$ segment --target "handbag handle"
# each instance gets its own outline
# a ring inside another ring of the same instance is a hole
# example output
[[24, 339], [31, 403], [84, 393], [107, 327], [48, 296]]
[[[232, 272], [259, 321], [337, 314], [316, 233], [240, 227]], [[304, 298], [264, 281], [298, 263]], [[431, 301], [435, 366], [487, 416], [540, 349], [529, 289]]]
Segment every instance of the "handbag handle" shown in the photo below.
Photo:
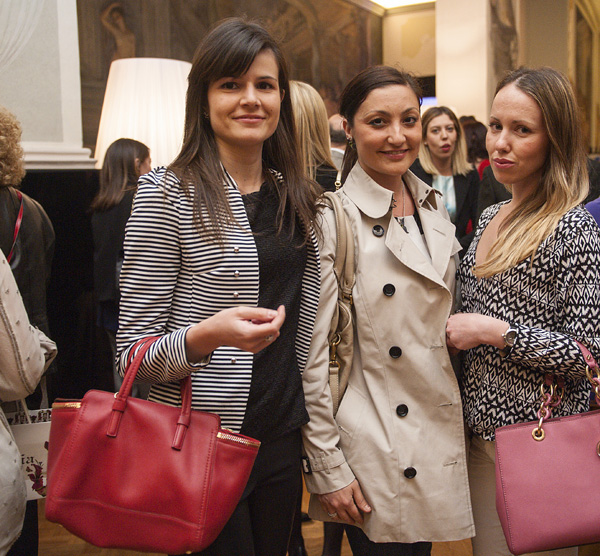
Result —
[[[544, 421], [551, 417], [552, 409], [556, 407], [561, 403], [564, 384], [562, 377], [558, 378], [558, 390], [555, 386], [554, 382], [555, 376], [551, 373], [545, 374], [545, 381], [541, 388], [542, 395], [540, 408], [537, 413], [539, 420], [538, 426], [532, 432], [533, 438], [537, 441], [542, 441], [545, 437], [543, 426]], [[576, 340], [575, 341], [587, 365], [586, 374], [588, 379], [593, 386], [597, 402], [600, 403], [600, 369], [595, 359], [589, 350], [580, 341]], [[550, 391], [546, 393], [545, 386], [549, 387]]]
[[[129, 357], [127, 363], [124, 380], [119, 390], [115, 395], [108, 427], [106, 435], [113, 438], [117, 436], [122, 416], [125, 411], [127, 404], [127, 399], [130, 397], [132, 386], [144, 356], [153, 343], [159, 339], [159, 337], [149, 337], [139, 340], [130, 350]], [[182, 449], [185, 436], [191, 420], [191, 401], [192, 395], [191, 380], [191, 376], [189, 375], [180, 381], [182, 402], [181, 411], [177, 423], [172, 445], [172, 449], [178, 450]]]

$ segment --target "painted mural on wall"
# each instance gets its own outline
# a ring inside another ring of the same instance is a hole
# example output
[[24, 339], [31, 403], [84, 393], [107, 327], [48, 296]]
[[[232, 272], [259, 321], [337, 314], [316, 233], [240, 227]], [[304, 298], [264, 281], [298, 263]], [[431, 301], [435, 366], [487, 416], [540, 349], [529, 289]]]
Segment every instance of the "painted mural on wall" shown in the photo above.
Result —
[[515, 15], [517, 10], [515, 6], [516, 0], [490, 0], [491, 28], [490, 36], [492, 41], [493, 64], [494, 74], [494, 83], [497, 83], [503, 77], [506, 72], [518, 68], [519, 43]]
[[77, 0], [78, 11], [82, 94], [82, 110], [84, 146], [94, 148], [105, 87], [111, 60], [133, 56], [170, 58], [191, 61], [196, 47], [214, 22], [226, 17], [245, 16], [260, 21], [280, 40], [288, 62], [291, 78], [308, 82], [321, 92], [330, 113], [335, 113], [338, 97], [345, 85], [359, 70], [376, 63], [382, 63], [382, 17], [345, 0], [243, 0], [123, 0], [116, 2], [101, 0]]

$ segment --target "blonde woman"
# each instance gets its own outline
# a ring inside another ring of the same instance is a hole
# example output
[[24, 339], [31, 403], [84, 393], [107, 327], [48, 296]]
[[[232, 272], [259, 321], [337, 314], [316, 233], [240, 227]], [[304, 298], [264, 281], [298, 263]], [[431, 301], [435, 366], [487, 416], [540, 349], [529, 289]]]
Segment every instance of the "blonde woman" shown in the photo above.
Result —
[[467, 150], [462, 129], [456, 116], [450, 108], [444, 106], [430, 107], [422, 116], [422, 139], [418, 159], [410, 168], [417, 176], [443, 194], [444, 202], [451, 218], [456, 227], [456, 236], [463, 248], [461, 255], [466, 251], [473, 237], [473, 230], [477, 221], [477, 203], [479, 184], [479, 175], [467, 159]]
[[[495, 508], [494, 441], [496, 427], [537, 419], [539, 392], [545, 373], [559, 374], [565, 381], [563, 401], [552, 413], [555, 417], [587, 411], [589, 404], [589, 389], [586, 379], [586, 364], [575, 340], [582, 342], [597, 359], [600, 354], [600, 231], [592, 216], [580, 205], [588, 191], [586, 159], [575, 97], [566, 77], [552, 68], [520, 69], [507, 75], [498, 85], [491, 110], [487, 146], [495, 178], [512, 189], [513, 199], [489, 207], [482, 215], [472, 243], [459, 268], [464, 312], [451, 316], [447, 324], [448, 346], [465, 351], [463, 397], [465, 417], [472, 435], [469, 459], [469, 475], [476, 530], [473, 546], [474, 556], [510, 556]], [[577, 555], [577, 548], [549, 552], [554, 555]]]
[[328, 118], [325, 105], [319, 93], [309, 84], [298, 81], [290, 81], [290, 92], [297, 135], [297, 141], [303, 163], [309, 177], [318, 182], [325, 190], [335, 190], [335, 182], [338, 174], [331, 156], [331, 149]]

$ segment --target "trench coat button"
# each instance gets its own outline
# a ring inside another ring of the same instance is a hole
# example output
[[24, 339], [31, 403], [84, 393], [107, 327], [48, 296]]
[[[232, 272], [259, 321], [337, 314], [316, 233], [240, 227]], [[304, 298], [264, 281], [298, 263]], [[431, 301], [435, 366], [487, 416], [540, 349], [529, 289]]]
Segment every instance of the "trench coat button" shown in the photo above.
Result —
[[383, 227], [380, 225], [375, 225], [372, 229], [373, 234], [377, 237], [381, 237], [383, 236], [385, 231]]
[[413, 479], [417, 474], [417, 473], [416, 469], [412, 467], [409, 467], [404, 470], [404, 476], [409, 479]]
[[402, 354], [402, 350], [400, 347], [396, 346], [392, 346], [389, 350], [389, 355], [393, 358], [399, 358]]
[[396, 290], [395, 286], [392, 284], [385, 284], [383, 288], [383, 292], [386, 296], [390, 297], [394, 295]]
[[397, 415], [400, 417], [405, 417], [408, 413], [408, 408], [406, 404], [401, 404], [397, 406], [396, 411]]

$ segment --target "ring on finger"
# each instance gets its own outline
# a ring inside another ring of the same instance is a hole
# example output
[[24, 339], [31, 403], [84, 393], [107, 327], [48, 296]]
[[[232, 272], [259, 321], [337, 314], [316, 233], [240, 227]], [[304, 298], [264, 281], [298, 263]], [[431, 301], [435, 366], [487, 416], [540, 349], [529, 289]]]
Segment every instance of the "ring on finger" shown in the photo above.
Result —
[[273, 335], [267, 335], [266, 337], [265, 335], [264, 341], [265, 341], [269, 343], [273, 340]]
[[338, 512], [329, 513], [328, 511], [327, 514], [330, 518], [336, 518], [338, 514], [336, 513]]

